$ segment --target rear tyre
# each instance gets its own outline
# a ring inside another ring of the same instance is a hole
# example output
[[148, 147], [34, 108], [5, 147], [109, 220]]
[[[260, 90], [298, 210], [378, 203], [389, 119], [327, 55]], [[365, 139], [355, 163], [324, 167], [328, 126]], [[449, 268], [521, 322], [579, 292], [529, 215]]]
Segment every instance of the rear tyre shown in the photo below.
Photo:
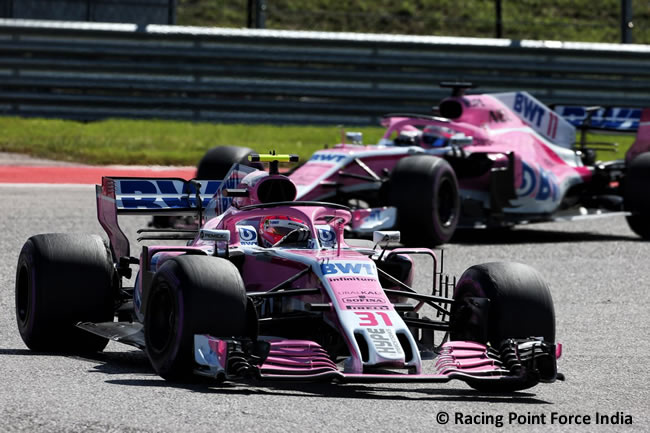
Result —
[[627, 217], [627, 221], [630, 228], [638, 235], [645, 240], [650, 240], [650, 195], [647, 193], [650, 188], [650, 152], [646, 152], [637, 156], [630, 162], [625, 179], [624, 196], [624, 208], [634, 214]]
[[233, 146], [217, 146], [207, 151], [198, 163], [196, 177], [201, 180], [219, 180], [223, 179], [234, 163], [238, 163], [249, 166], [255, 166], [248, 160], [248, 156], [254, 152], [252, 149], [243, 147]]
[[257, 329], [251, 329], [250, 315], [247, 311], [247, 299], [243, 282], [237, 268], [230, 262], [224, 259], [206, 256], [184, 255], [167, 261], [156, 273], [147, 297], [144, 326], [146, 353], [155, 371], [162, 377], [168, 380], [185, 380], [191, 377], [193, 366], [193, 338], [195, 334], [207, 334], [217, 337], [229, 338], [255, 335]]
[[110, 252], [101, 238], [96, 235], [68, 234], [43, 234], [29, 238], [22, 249], [18, 260], [15, 291], [15, 303], [17, 323], [22, 339], [30, 349], [38, 351], [73, 352], [94, 352], [103, 350], [109, 341], [75, 327], [77, 322], [109, 322], [114, 320], [114, 285], [117, 281]]
[[[550, 344], [555, 343], [555, 318], [553, 302], [548, 286], [536, 270], [526, 265], [512, 262], [495, 262], [472, 266], [463, 273], [456, 286], [451, 312], [451, 340], [472, 341], [498, 348], [505, 339], [524, 339], [532, 337], [543, 337], [544, 341]], [[538, 383], [534, 381], [528, 384], [514, 383], [484, 382], [468, 382], [471, 387], [482, 391], [505, 392], [523, 389]], [[490, 300], [487, 315], [487, 330], [485, 320], [480, 318], [473, 306], [476, 302], [468, 298], [486, 298]]]
[[390, 203], [398, 209], [399, 226], [405, 244], [413, 246], [429, 246], [442, 244], [448, 242], [454, 233], [458, 222], [460, 205], [458, 190], [458, 183], [454, 172], [448, 162], [443, 159], [429, 155], [408, 156], [399, 160], [391, 175], [390, 184]]

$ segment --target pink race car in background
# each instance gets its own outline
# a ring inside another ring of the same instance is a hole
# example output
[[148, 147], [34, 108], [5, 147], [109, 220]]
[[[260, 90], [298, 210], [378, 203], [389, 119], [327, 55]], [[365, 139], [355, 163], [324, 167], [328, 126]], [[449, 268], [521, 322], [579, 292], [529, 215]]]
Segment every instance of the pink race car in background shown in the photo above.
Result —
[[[342, 143], [317, 152], [304, 164], [290, 174], [301, 200], [320, 200], [348, 205], [353, 209], [348, 234], [361, 236], [377, 230], [400, 229], [405, 244], [431, 246], [449, 241], [457, 227], [469, 228], [504, 227], [527, 223], [590, 218], [608, 215], [626, 215], [631, 229], [645, 239], [650, 239], [650, 196], [646, 192], [650, 185], [650, 111], [644, 111], [636, 140], [625, 161], [595, 162], [595, 151], [584, 144], [576, 144], [576, 127], [526, 92], [465, 95], [466, 83], [450, 83], [454, 93], [439, 104], [436, 116], [405, 114], [386, 115], [382, 123], [387, 129], [378, 145], [362, 145], [360, 133], [348, 133], [351, 144]], [[243, 162], [250, 149], [231, 147], [215, 147], [199, 162], [197, 178], [221, 177], [233, 162]]]
[[[373, 243], [344, 239], [344, 228], [354, 216], [345, 205], [295, 200], [299, 188], [292, 179], [277, 174], [277, 161], [286, 158], [270, 155], [271, 173], [236, 164], [224, 181], [186, 181], [174, 179], [105, 178], [97, 190], [98, 219], [108, 235], [108, 246], [96, 235], [44, 234], [28, 238], [19, 256], [16, 283], [16, 316], [20, 333], [27, 346], [34, 350], [83, 352], [103, 350], [109, 338], [144, 349], [156, 373], [169, 380], [183, 380], [194, 374], [221, 380], [290, 380], [350, 382], [443, 382], [459, 378], [478, 390], [512, 391], [563, 378], [555, 368], [562, 346], [555, 343], [555, 316], [549, 289], [536, 270], [519, 263], [490, 263], [469, 267], [455, 285], [443, 283], [441, 263], [431, 249], [385, 249], [399, 240], [399, 232], [375, 232]], [[184, 240], [182, 245], [147, 245], [134, 258], [128, 240], [118, 225], [118, 214], [192, 215], [202, 224], [194, 230], [142, 229], [140, 241]], [[430, 294], [419, 293], [411, 288], [416, 254], [434, 259]], [[424, 304], [438, 312], [435, 320], [419, 315]], [[138, 268], [134, 288], [124, 285], [135, 264]], [[434, 338], [434, 330], [451, 337]], [[453, 297], [445, 296], [453, 287]]]

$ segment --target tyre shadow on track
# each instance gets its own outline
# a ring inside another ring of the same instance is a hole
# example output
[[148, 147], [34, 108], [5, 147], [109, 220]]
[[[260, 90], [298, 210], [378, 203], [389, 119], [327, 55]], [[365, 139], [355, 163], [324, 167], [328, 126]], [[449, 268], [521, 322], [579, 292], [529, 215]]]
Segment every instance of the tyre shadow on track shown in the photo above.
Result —
[[95, 366], [90, 372], [109, 374], [118, 374], [141, 373], [155, 375], [155, 374], [144, 352], [135, 350], [120, 352], [108, 352], [81, 354], [33, 351], [29, 349], [10, 349], [0, 348], [0, 356], [7, 355], [11, 355], [39, 357], [53, 357], [70, 358], [92, 362], [100, 362], [100, 364]]
[[454, 244], [477, 245], [484, 244], [515, 244], [538, 243], [562, 243], [585, 242], [620, 241], [632, 241], [636, 242], [643, 241], [642, 239], [633, 235], [628, 236], [614, 235], [592, 232], [572, 232], [556, 230], [545, 230], [535, 229], [518, 228], [514, 229], [479, 229], [473, 230], [469, 229], [457, 230], [450, 242]]

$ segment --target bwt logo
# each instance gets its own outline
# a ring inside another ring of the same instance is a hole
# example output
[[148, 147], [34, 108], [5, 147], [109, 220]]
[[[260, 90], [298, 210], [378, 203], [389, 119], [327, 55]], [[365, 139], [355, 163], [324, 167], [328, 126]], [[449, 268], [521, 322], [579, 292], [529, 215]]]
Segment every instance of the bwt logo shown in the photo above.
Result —
[[372, 264], [368, 263], [322, 263], [321, 266], [321, 270], [324, 275], [332, 275], [337, 274], [374, 275], [374, 270]]
[[[165, 180], [120, 180], [118, 184], [119, 198], [123, 208], [129, 209], [142, 208], [154, 209], [163, 208], [183, 208], [194, 207], [197, 205], [196, 198], [196, 189], [193, 184], [181, 181]], [[209, 182], [202, 182], [201, 186], [202, 206], [205, 207], [210, 201], [212, 196], [217, 190], [222, 181], [211, 181]], [[132, 195], [135, 197], [124, 197], [124, 195]]]
[[323, 153], [315, 153], [310, 159], [310, 161], [329, 162], [336, 163], [340, 162], [346, 158], [347, 156], [343, 154]]
[[531, 123], [535, 123], [537, 127], [540, 127], [546, 111], [543, 107], [539, 105], [534, 101], [528, 98], [524, 94], [518, 93], [515, 95], [514, 107], [513, 107], [515, 111], [522, 114], [524, 118], [528, 119]]
[[[596, 128], [602, 128], [628, 130], [634, 131], [638, 129], [642, 111], [641, 109], [608, 107], [597, 111], [591, 118], [590, 126]], [[585, 107], [575, 106], [566, 106], [557, 108], [560, 114], [575, 126], [580, 126], [587, 117], [587, 113]]]

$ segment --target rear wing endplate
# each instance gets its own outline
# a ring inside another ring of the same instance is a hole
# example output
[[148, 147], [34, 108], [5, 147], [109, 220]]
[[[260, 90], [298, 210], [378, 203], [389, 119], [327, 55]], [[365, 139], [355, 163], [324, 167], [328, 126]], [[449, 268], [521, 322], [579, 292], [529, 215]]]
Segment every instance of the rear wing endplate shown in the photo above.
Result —
[[118, 225], [118, 215], [154, 215], [177, 216], [196, 216], [201, 225], [205, 217], [209, 219], [221, 214], [230, 206], [232, 199], [221, 193], [226, 188], [235, 188], [248, 173], [255, 171], [252, 167], [234, 164], [226, 176], [224, 180], [186, 180], [178, 178], [166, 178], [102, 177], [102, 184], [96, 186], [97, 207], [98, 221], [107, 233], [115, 260], [130, 256], [129, 241]]

